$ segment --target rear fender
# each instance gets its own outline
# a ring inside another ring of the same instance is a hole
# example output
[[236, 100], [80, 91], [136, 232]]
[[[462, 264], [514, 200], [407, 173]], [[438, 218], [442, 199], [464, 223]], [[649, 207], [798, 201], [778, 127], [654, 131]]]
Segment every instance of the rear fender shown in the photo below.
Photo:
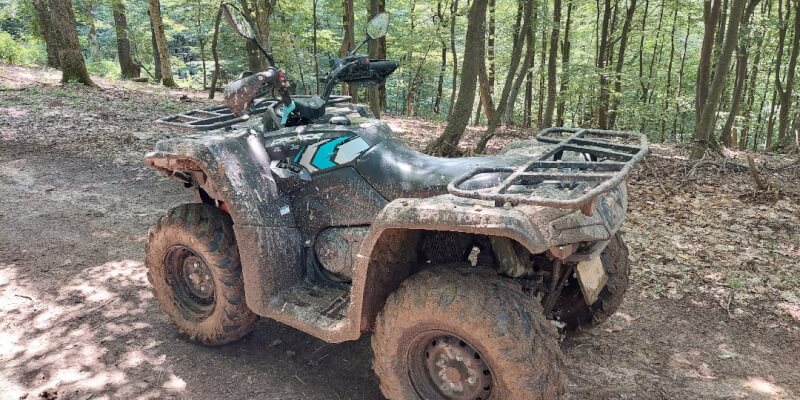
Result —
[[302, 240], [289, 207], [288, 201], [279, 195], [276, 183], [269, 169], [270, 161], [261, 136], [244, 130], [227, 135], [199, 135], [167, 140], [158, 143], [155, 151], [146, 155], [144, 163], [168, 176], [202, 188], [214, 199], [222, 201], [232, 218], [241, 260], [247, 305], [258, 314], [267, 308], [266, 301], [275, 291], [295, 285], [302, 279]]

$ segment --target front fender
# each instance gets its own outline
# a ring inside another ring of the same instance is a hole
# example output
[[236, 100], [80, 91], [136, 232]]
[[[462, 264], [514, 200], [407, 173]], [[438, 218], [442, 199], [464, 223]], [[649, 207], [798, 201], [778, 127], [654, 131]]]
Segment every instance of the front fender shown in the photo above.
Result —
[[[576, 261], [602, 250], [605, 244], [617, 231], [623, 222], [627, 200], [626, 188], [623, 184], [603, 196], [593, 214], [588, 216], [579, 211], [528, 205], [521, 205], [510, 207], [495, 207], [492, 202], [462, 198], [450, 195], [444, 195], [420, 199], [398, 199], [389, 203], [374, 220], [369, 233], [363, 242], [354, 267], [352, 295], [353, 317], [359, 316], [361, 330], [369, 330], [389, 293], [393, 292], [408, 275], [417, 259], [416, 248], [419, 231], [450, 231], [510, 238], [523, 246], [532, 254], [539, 254], [549, 250], [556, 256]], [[582, 253], [574, 253], [578, 246], [583, 243], [590, 244]]]

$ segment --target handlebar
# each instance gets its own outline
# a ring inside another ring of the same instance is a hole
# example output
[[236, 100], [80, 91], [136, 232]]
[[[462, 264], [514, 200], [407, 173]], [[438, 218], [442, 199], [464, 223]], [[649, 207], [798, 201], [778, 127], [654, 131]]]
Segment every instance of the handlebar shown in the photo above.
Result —
[[226, 103], [233, 114], [237, 116], [244, 114], [251, 102], [264, 87], [269, 86], [273, 86], [279, 82], [279, 73], [275, 68], [270, 68], [265, 71], [247, 76], [232, 82], [228, 84], [225, 90], [224, 95]]
[[399, 65], [398, 61], [384, 60], [371, 60], [365, 56], [353, 56], [331, 60], [331, 71], [321, 80], [327, 83], [321, 97], [322, 104], [302, 104], [298, 105], [291, 99], [283, 72], [275, 67], [271, 67], [264, 71], [233, 81], [226, 87], [224, 95], [226, 103], [233, 114], [239, 116], [245, 114], [253, 99], [266, 90], [279, 89], [282, 103], [288, 108], [287, 114], [297, 107], [300, 112], [305, 111], [310, 115], [316, 115], [320, 109], [324, 110], [337, 83], [344, 82], [357, 87], [376, 84], [385, 80]]

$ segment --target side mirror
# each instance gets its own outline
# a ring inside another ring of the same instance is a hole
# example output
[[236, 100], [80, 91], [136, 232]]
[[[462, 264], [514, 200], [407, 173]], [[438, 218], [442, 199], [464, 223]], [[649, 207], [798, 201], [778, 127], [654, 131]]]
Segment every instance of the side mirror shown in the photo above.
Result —
[[240, 35], [251, 40], [257, 41], [256, 30], [251, 20], [236, 7], [229, 3], [225, 3], [222, 5], [223, 9], [223, 15], [230, 26]]
[[371, 19], [367, 25], [367, 36], [371, 39], [377, 39], [382, 37], [386, 35], [388, 30], [389, 20], [389, 13], [380, 13]]

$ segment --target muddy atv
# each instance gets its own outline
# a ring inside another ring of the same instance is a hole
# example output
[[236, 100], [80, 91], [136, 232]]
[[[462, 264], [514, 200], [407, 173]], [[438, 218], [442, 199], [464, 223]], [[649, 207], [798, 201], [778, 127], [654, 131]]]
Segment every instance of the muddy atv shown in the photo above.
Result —
[[[375, 370], [385, 396], [391, 399], [554, 399], [564, 392], [565, 381], [557, 327], [573, 330], [597, 325], [616, 311], [628, 286], [628, 251], [619, 232], [627, 207], [626, 177], [647, 151], [646, 141], [640, 134], [584, 129], [553, 128], [541, 132], [535, 140], [511, 144], [498, 156], [445, 159], [423, 155], [395, 139], [386, 123], [373, 119], [367, 107], [330, 94], [336, 84], [369, 85], [382, 82], [397, 66], [396, 62], [351, 55], [333, 61], [322, 96], [291, 96], [285, 73], [275, 66], [232, 82], [226, 90], [227, 106], [187, 112], [162, 119], [161, 123], [198, 132], [159, 142], [145, 160], [147, 165], [193, 189], [197, 202], [173, 208], [150, 230], [145, 259], [154, 294], [181, 334], [196, 342], [211, 346], [233, 342], [251, 332], [258, 317], [270, 318], [332, 343], [354, 340], [371, 331]], [[252, 39], [249, 18], [226, 4], [224, 16], [238, 32]], [[368, 24], [368, 39], [384, 36], [389, 18], [382, 14]]]

